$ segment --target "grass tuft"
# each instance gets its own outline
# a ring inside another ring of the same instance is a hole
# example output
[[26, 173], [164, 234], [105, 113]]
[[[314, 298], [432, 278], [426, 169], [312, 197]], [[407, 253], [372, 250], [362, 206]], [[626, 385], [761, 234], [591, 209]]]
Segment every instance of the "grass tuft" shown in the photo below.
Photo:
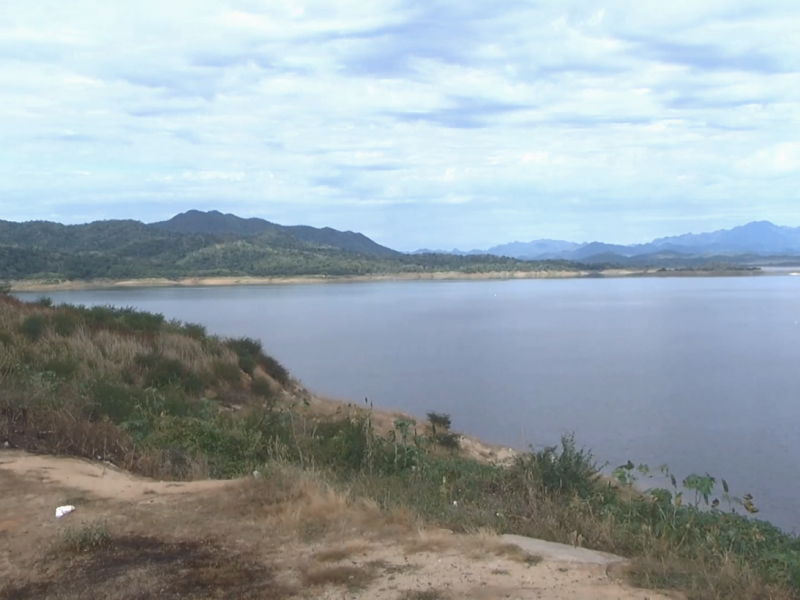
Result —
[[69, 552], [82, 553], [93, 551], [103, 547], [109, 544], [112, 538], [104, 521], [95, 521], [77, 528], [71, 527], [66, 528], [62, 533], [61, 540], [61, 548]]

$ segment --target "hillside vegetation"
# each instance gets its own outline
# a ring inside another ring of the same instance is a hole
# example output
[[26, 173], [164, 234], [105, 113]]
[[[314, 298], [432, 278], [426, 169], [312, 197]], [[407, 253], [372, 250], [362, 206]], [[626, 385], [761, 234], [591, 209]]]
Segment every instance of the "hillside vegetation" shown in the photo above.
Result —
[[268, 277], [311, 276], [321, 275], [332, 276], [444, 272], [482, 273], [495, 272], [579, 271], [582, 265], [565, 261], [525, 261], [497, 256], [406, 255], [381, 246], [360, 234], [299, 226], [281, 227], [264, 221], [250, 225], [226, 226], [227, 221], [206, 223], [194, 214], [190, 219], [149, 225], [134, 221], [100, 221], [84, 225], [64, 225], [47, 222], [16, 223], [0, 221], [0, 280], [39, 280], [43, 281], [244, 276]]
[[[450, 430], [450, 416], [431, 413], [427, 423], [399, 417], [382, 431], [370, 407], [345, 406], [324, 416], [318, 409], [319, 401], [307, 393], [278, 361], [264, 353], [258, 340], [210, 337], [201, 325], [167, 321], [161, 315], [108, 307], [51, 306], [48, 300], [28, 304], [0, 293], [0, 444], [32, 451], [106, 460], [133, 472], [169, 481], [237, 477], [257, 471], [266, 476], [258, 494], [284, 494], [286, 473], [312, 473], [352, 500], [367, 499], [382, 512], [408, 511], [426, 522], [458, 532], [482, 530], [527, 535], [611, 552], [633, 558], [627, 577], [638, 586], [683, 590], [690, 599], [797, 598], [800, 594], [800, 540], [746, 514], [756, 511], [749, 496], [739, 505], [709, 477], [691, 476], [669, 488], [638, 494], [627, 487], [636, 471], [631, 463], [616, 470], [620, 485], [599, 476], [592, 455], [566, 436], [560, 446], [519, 454], [510, 464], [498, 465], [470, 458], [461, 450], [462, 440]], [[308, 527], [326, 527], [314, 521]]]

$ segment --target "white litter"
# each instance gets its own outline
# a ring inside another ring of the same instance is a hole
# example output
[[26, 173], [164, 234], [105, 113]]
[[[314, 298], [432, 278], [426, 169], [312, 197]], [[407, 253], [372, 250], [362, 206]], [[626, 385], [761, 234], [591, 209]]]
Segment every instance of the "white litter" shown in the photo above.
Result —
[[56, 518], [60, 518], [74, 511], [76, 506], [68, 505], [64, 505], [66, 506], [61, 506], [56, 509], [55, 514]]

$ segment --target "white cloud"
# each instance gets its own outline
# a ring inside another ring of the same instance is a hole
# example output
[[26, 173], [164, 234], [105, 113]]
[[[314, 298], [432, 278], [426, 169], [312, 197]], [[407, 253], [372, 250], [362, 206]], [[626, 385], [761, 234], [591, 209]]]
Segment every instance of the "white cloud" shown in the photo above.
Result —
[[[407, 250], [419, 246], [484, 246], [514, 238], [555, 237], [625, 241], [681, 232], [688, 214], [714, 228], [763, 217], [798, 226], [796, 191], [800, 185], [800, 55], [793, 37], [800, 26], [800, 7], [793, 1], [675, 0], [654, 10], [633, 0], [615, 0], [602, 6], [582, 0], [540, 4], [406, 0], [272, 1], [253, 0], [143, 1], [135, 5], [42, 1], [8, 3], [0, 20], [0, 207], [7, 218], [39, 218], [52, 214], [159, 219], [194, 206], [382, 234], [381, 241]], [[636, 223], [636, 231], [621, 228], [620, 222]]]

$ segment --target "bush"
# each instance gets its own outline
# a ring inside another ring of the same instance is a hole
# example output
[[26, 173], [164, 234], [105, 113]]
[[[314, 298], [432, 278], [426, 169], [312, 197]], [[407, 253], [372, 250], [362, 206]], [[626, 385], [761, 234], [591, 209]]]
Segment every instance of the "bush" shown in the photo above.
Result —
[[112, 325], [116, 319], [117, 315], [117, 310], [109, 306], [94, 306], [88, 309], [84, 308], [78, 309], [83, 311], [87, 321], [91, 324], [108, 327]]
[[48, 322], [46, 317], [40, 314], [32, 314], [26, 318], [20, 326], [20, 330], [30, 341], [34, 342], [39, 340], [43, 336], [47, 329]]
[[87, 418], [95, 421], [107, 418], [116, 424], [120, 425], [132, 418], [139, 406], [145, 402], [146, 394], [143, 390], [116, 383], [98, 379], [89, 386], [89, 398], [91, 403], [88, 407]]
[[56, 334], [63, 337], [67, 337], [73, 334], [81, 322], [79, 314], [73, 310], [63, 308], [55, 311], [52, 316], [54, 330]]
[[448, 414], [433, 412], [429, 412], [427, 415], [428, 421], [431, 423], [433, 434], [436, 435], [437, 431], [444, 432], [449, 432], [451, 425], [451, 418]]
[[200, 324], [189, 323], [182, 325], [181, 333], [199, 341], [204, 340], [207, 336], [207, 331], [206, 327]]
[[227, 362], [215, 361], [212, 366], [212, 372], [216, 382], [224, 382], [236, 388], [241, 387], [242, 381], [242, 372], [238, 366]]
[[143, 312], [128, 308], [129, 309], [123, 309], [122, 314], [121, 322], [124, 328], [134, 331], [141, 332], [156, 332], [160, 330], [165, 320], [164, 314]]
[[53, 373], [58, 379], [69, 380], [74, 376], [79, 367], [79, 363], [71, 358], [59, 358], [49, 360], [43, 365], [42, 370]]
[[567, 496], [577, 495], [582, 498], [590, 498], [595, 494], [600, 476], [599, 471], [590, 452], [583, 449], [577, 450], [573, 435], [563, 435], [561, 441], [561, 448], [553, 446], [518, 457], [513, 469], [525, 479], [535, 481], [540, 489], [546, 493]]
[[231, 339], [226, 341], [226, 345], [234, 351], [238, 356], [248, 355], [254, 358], [262, 354], [263, 350], [261, 342], [258, 340], [251, 338], [243, 337], [245, 338]]
[[157, 354], [143, 355], [139, 354], [136, 358], [137, 364], [145, 369], [144, 382], [146, 387], [164, 388], [176, 385], [188, 393], [200, 393], [203, 388], [203, 380], [178, 359], [168, 359]]
[[455, 450], [459, 449], [461, 437], [459, 434], [448, 431], [446, 432], [439, 432], [435, 434], [434, 441], [439, 445], [450, 450]]
[[265, 372], [284, 387], [290, 383], [290, 373], [284, 366], [271, 356], [263, 354], [258, 358], [258, 363]]
[[252, 381], [250, 387], [251, 392], [257, 395], [268, 399], [273, 397], [274, 393], [270, 383], [265, 377], [255, 377]]

